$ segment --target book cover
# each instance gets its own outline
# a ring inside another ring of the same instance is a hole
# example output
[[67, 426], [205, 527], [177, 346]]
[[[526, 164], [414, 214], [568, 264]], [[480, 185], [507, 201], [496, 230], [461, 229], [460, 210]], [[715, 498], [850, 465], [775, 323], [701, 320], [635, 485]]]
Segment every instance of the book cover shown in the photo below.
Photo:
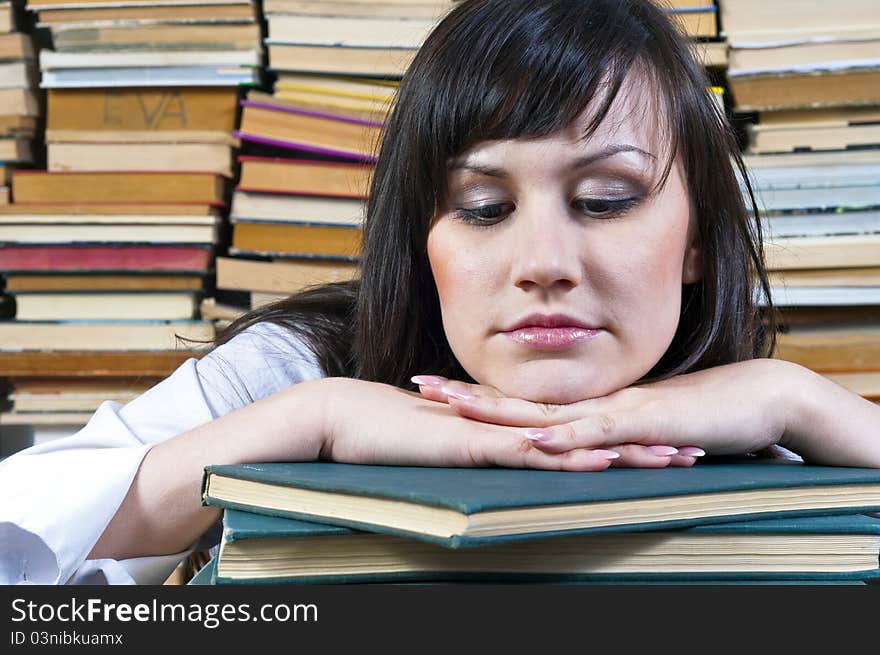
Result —
[[652, 530], [738, 520], [817, 514], [874, 512], [880, 510], [880, 469], [815, 466], [745, 458], [741, 461], [706, 463], [690, 468], [650, 469], [611, 469], [598, 474], [517, 469], [374, 466], [321, 462], [271, 463], [209, 466], [204, 470], [202, 499], [205, 504], [316, 521], [379, 532], [406, 535], [451, 547], [470, 546], [513, 540], [605, 531]]

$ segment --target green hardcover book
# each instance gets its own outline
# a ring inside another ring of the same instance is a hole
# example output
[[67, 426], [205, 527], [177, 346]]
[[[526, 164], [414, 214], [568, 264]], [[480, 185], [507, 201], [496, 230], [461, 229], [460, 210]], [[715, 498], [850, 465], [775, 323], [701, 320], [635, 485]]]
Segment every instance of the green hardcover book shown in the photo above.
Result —
[[206, 466], [201, 497], [205, 504], [419, 538], [450, 547], [469, 546], [512, 540], [603, 531], [655, 530], [740, 520], [816, 514], [873, 512], [880, 510], [880, 469], [810, 466], [792, 462], [743, 460], [735, 463], [703, 463], [692, 468], [644, 469], [618, 469], [585, 473], [491, 468], [444, 468], [377, 466], [314, 462]]
[[223, 533], [216, 559], [216, 584], [307, 583], [467, 582], [671, 582], [771, 581], [784, 582], [860, 581], [880, 576], [880, 519], [859, 514], [744, 521], [666, 531], [588, 534], [487, 545], [479, 548], [452, 549], [420, 540], [226, 509], [223, 518]]

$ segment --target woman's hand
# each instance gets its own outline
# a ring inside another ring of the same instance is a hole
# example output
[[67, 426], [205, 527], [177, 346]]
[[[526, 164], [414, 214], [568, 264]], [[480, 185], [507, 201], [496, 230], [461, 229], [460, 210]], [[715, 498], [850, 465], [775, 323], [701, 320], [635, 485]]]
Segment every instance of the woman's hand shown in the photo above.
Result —
[[[797, 451], [810, 450], [807, 444], [816, 438], [796, 419], [802, 403], [797, 398], [809, 376], [821, 377], [799, 366], [777, 360], [751, 360], [675, 377], [664, 381], [626, 388], [606, 396], [564, 405], [546, 405], [503, 396], [494, 389], [430, 376], [416, 376], [415, 381], [426, 398], [446, 403], [462, 416], [488, 423], [527, 428], [537, 448], [546, 453], [562, 453], [571, 448], [597, 447], [613, 449], [622, 454], [613, 466], [645, 466], [670, 464], [687, 466], [694, 463], [694, 454], [740, 454], [758, 451], [779, 443]], [[650, 448], [677, 447], [679, 453], [671, 457], [653, 457]]]
[[347, 463], [440, 466], [492, 466], [581, 471], [605, 470], [618, 453], [587, 445], [553, 452], [535, 447], [523, 430], [462, 417], [455, 409], [389, 385], [346, 378], [326, 378], [296, 385], [295, 392], [313, 394], [315, 410], [324, 414], [320, 452], [307, 456]]

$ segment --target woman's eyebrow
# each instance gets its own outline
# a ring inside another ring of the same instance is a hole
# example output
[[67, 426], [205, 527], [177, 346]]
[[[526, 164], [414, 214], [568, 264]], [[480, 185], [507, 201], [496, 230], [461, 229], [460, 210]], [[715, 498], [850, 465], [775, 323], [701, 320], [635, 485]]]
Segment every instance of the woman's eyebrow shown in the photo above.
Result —
[[[612, 144], [601, 150], [574, 159], [567, 167], [576, 169], [588, 166], [600, 160], [608, 158], [621, 153], [633, 152], [653, 161], [657, 160], [655, 155], [631, 144]], [[466, 157], [453, 160], [450, 165], [448, 170], [470, 170], [491, 177], [508, 178], [509, 174], [506, 170], [500, 167], [476, 163], [469, 163]]]

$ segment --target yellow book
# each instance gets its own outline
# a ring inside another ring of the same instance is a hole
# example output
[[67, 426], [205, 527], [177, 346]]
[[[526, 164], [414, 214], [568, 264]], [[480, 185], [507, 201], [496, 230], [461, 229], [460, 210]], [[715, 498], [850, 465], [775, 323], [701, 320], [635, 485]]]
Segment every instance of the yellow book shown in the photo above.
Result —
[[275, 88], [275, 97], [289, 101], [294, 106], [302, 109], [362, 118], [384, 122], [391, 107], [391, 101], [385, 102], [373, 101], [302, 91]]
[[361, 80], [353, 78], [326, 76], [304, 75], [280, 73], [276, 82], [275, 90], [296, 91], [307, 93], [383, 102], [390, 102], [395, 96], [399, 84], [382, 80]]

